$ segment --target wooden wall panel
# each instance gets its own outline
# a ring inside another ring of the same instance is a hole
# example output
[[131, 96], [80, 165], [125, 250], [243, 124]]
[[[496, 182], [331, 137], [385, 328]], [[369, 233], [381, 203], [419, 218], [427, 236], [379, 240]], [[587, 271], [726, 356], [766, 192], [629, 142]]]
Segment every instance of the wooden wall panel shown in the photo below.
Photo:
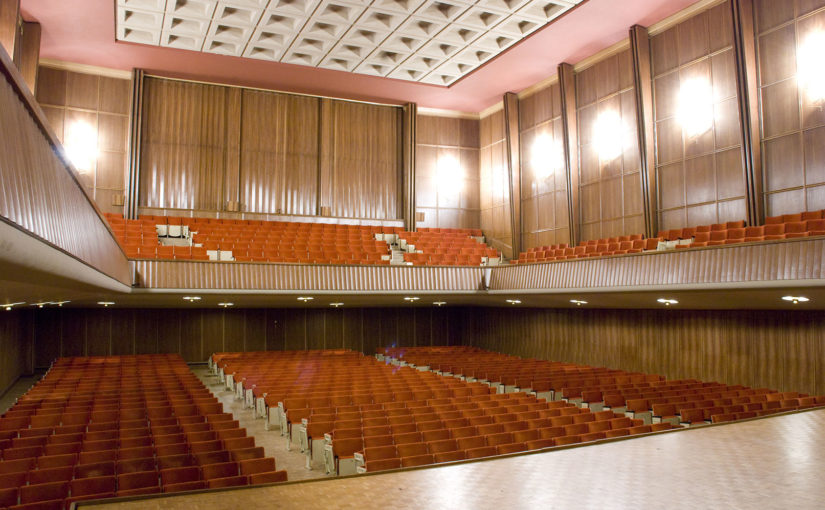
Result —
[[762, 0], [756, 2], [757, 52], [758, 58], [762, 136], [765, 215], [775, 216], [825, 208], [825, 152], [822, 148], [825, 137], [825, 116], [822, 112], [822, 99], [812, 95], [800, 78], [804, 72], [799, 67], [806, 64], [805, 51], [812, 51], [816, 58], [809, 64], [819, 68], [822, 48], [805, 49], [810, 33], [821, 32], [825, 23], [825, 6], [820, 2], [774, 2]]
[[746, 311], [687, 311], [665, 310], [629, 311], [617, 310], [540, 310], [485, 309], [474, 311], [464, 323], [465, 344], [525, 357], [565, 361], [659, 374], [671, 379], [687, 378], [818, 394], [825, 394], [825, 378], [817, 368], [823, 346], [814, 340], [818, 331], [825, 327], [825, 316], [817, 312]]
[[247, 212], [281, 214], [312, 215], [316, 213], [318, 156], [318, 133], [319, 127], [318, 98], [252, 90], [242, 90], [242, 110], [240, 124], [242, 133], [240, 142], [241, 160], [240, 174], [242, 210]]
[[479, 201], [481, 212], [481, 226], [488, 243], [493, 247], [503, 252], [508, 259], [513, 257], [511, 242], [512, 237], [510, 216], [508, 175], [506, 158], [503, 110], [499, 110], [481, 119], [480, 124], [480, 192]]
[[37, 75], [36, 99], [46, 113], [52, 127], [59, 139], [65, 143], [80, 122], [85, 124], [96, 139], [97, 157], [89, 169], [79, 169], [81, 181], [101, 211], [121, 213], [123, 207], [113, 206], [113, 197], [124, 193], [129, 125], [130, 80], [81, 73], [40, 66]]
[[[736, 74], [730, 5], [725, 1], [651, 38], [651, 57], [653, 64], [653, 84], [656, 139], [656, 165], [659, 196], [658, 218], [660, 230], [748, 219], [736, 82]], [[711, 97], [704, 99], [712, 110], [709, 130], [692, 136], [683, 129], [680, 111], [681, 89], [697, 85], [699, 97], [706, 89]]]
[[29, 325], [30, 319], [24, 311], [9, 311], [5, 311], [0, 317], [0, 396], [22, 375], [32, 373], [32, 363], [27, 343], [29, 332]]
[[[416, 123], [416, 174], [415, 185], [416, 211], [424, 214], [424, 221], [417, 222], [417, 227], [458, 228], [480, 228], [479, 179], [479, 121], [474, 119], [465, 119], [418, 115]], [[457, 163], [456, 170], [461, 174], [457, 181], [460, 185], [460, 189], [449, 189], [441, 184], [439, 164], [444, 161], [453, 161]]]
[[378, 219], [394, 219], [399, 217], [398, 202], [401, 173], [400, 138], [401, 112], [399, 108], [341, 101], [333, 101], [331, 106], [332, 126], [334, 139], [331, 144], [333, 170], [331, 190], [333, 202], [329, 204], [333, 216]]
[[522, 250], [561, 243], [570, 243], [570, 237], [567, 212], [568, 208], [567, 183], [563, 152], [564, 137], [562, 131], [560, 86], [556, 82], [519, 100], [521, 177], [522, 223]]

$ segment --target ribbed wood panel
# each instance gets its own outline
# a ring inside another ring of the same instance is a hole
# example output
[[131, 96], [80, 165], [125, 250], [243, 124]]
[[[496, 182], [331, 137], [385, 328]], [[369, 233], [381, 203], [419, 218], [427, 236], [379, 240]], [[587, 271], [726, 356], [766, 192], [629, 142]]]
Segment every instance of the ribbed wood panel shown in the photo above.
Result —
[[335, 265], [226, 263], [180, 261], [141, 260], [135, 262], [140, 286], [150, 288], [181, 289], [311, 290], [350, 291], [377, 291], [388, 292], [410, 290], [472, 291], [479, 290], [484, 269], [477, 267], [344, 266]]
[[[88, 196], [84, 193], [79, 180], [56, 153], [58, 142], [48, 127], [43, 113], [25, 89], [25, 85], [15, 70], [4, 67], [0, 87], [0, 126], [6, 126], [0, 140], [0, 214], [6, 221], [59, 248], [121, 282], [131, 283], [128, 261]], [[2, 65], [8, 64], [4, 57]]]
[[663, 285], [818, 279], [825, 277], [825, 238], [729, 246], [681, 251], [659, 252], [496, 268], [492, 272], [490, 288], [498, 290], [521, 289], [543, 289], [600, 288]]
[[512, 226], [510, 218], [510, 199], [507, 168], [504, 128], [504, 118], [503, 111], [498, 111], [480, 120], [480, 192], [481, 226], [488, 243], [493, 247], [504, 252], [506, 257], [513, 257], [512, 248]]
[[469, 315], [463, 333], [466, 344], [525, 357], [556, 360], [659, 374], [671, 379], [688, 378], [819, 394], [825, 393], [825, 376], [819, 368], [825, 353], [825, 347], [820, 340], [825, 323], [825, 315], [813, 312], [749, 311], [688, 311], [666, 310], [624, 311], [616, 310], [540, 310], [484, 309], [484, 313]]
[[[180, 353], [188, 362], [201, 362], [214, 352], [298, 349], [351, 349], [372, 355], [378, 346], [401, 345], [456, 345], [461, 342], [462, 309], [438, 309], [428, 308], [324, 309], [188, 309], [44, 309], [31, 312], [29, 339], [33, 339], [36, 367], [46, 367], [58, 356], [75, 355], [104, 355], [162, 353]], [[5, 368], [0, 379], [0, 389], [5, 380], [14, 381], [22, 368], [21, 356], [29, 349], [29, 342], [22, 342], [22, 324], [11, 314], [0, 316], [0, 366]]]
[[145, 83], [140, 184], [140, 205], [150, 207], [167, 207], [183, 209], [222, 209], [222, 188], [225, 170], [227, 89], [223, 87], [171, 80], [147, 78]]

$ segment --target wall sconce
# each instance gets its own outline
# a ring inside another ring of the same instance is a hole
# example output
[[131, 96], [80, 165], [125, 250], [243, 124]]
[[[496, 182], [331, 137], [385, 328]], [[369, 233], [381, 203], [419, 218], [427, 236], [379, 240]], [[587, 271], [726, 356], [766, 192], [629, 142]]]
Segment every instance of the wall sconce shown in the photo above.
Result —
[[608, 110], [601, 113], [597, 119], [594, 128], [594, 140], [599, 156], [600, 164], [605, 165], [623, 154], [624, 141], [626, 134], [620, 115], [616, 111]]
[[531, 164], [535, 177], [540, 180], [546, 179], [564, 167], [564, 154], [563, 149], [560, 144], [554, 141], [550, 135], [543, 133], [534, 140], [531, 152]]
[[703, 78], [693, 78], [683, 82], [680, 88], [678, 102], [678, 119], [687, 137], [694, 138], [708, 131], [713, 126], [713, 98], [712, 89], [708, 81]]
[[821, 107], [825, 99], [825, 69], [822, 64], [822, 57], [825, 52], [825, 32], [817, 31], [808, 35], [797, 51], [797, 76], [798, 84], [810, 103]]
[[72, 163], [77, 170], [82, 173], [87, 173], [93, 169], [98, 155], [97, 136], [96, 130], [88, 123], [82, 121], [78, 121], [69, 125], [66, 130], [66, 134], [64, 142], [64, 147], [69, 158]]
[[455, 194], [460, 193], [463, 188], [463, 171], [459, 162], [454, 156], [446, 155], [439, 158], [437, 164], [437, 175], [436, 182], [439, 192], [443, 192]]

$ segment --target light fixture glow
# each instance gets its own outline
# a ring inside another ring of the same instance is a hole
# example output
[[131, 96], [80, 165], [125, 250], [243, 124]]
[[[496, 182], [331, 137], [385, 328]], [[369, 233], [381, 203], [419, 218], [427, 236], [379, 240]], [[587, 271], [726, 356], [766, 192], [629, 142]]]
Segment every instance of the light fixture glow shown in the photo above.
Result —
[[27, 304], [24, 302], [16, 302], [14, 303], [8, 303], [1, 305], [0, 306], [4, 307], [6, 311], [11, 311], [15, 306]]
[[104, 307], [115, 305], [115, 302], [107, 301], [101, 301], [97, 302], [98, 305], [102, 305]]
[[797, 53], [797, 67], [798, 71], [797, 78], [798, 84], [805, 94], [809, 102], [815, 104], [822, 103], [825, 99], [825, 69], [822, 65], [822, 56], [825, 51], [825, 32], [820, 31], [816, 31], [807, 36], [805, 40], [799, 47]]
[[223, 303], [218, 303], [218, 306], [225, 308], [227, 308], [235, 305], [231, 302], [221, 302]]
[[342, 302], [336, 302], [334, 303], [330, 303], [330, 307], [331, 306], [335, 308], [338, 308], [344, 305], [344, 303]]
[[582, 300], [571, 299], [570, 302], [575, 304], [578, 306], [580, 306], [589, 302]]
[[708, 131], [713, 126], [713, 98], [712, 89], [709, 82], [703, 78], [693, 78], [682, 82], [679, 93], [677, 116], [687, 138], [694, 138]]
[[197, 296], [184, 296], [183, 299], [188, 301], [191, 303], [201, 300], [201, 297]]
[[417, 297], [404, 297], [404, 300], [410, 302], [414, 302], [419, 300], [421, 298]]
[[678, 301], [674, 299], [660, 298], [656, 300], [658, 301], [658, 302], [663, 304], [666, 306], [675, 305], [673, 304], [678, 304]]
[[464, 178], [463, 171], [459, 162], [454, 156], [448, 155], [444, 155], [438, 158], [437, 167], [437, 184], [439, 193], [457, 194], [462, 191]]
[[810, 299], [806, 297], [802, 296], [792, 296], [788, 295], [790, 296], [784, 296], [780, 299], [791, 302], [795, 305], [799, 303], [802, 303], [810, 301]]
[[599, 115], [594, 126], [594, 130], [593, 139], [599, 155], [600, 164], [605, 165], [620, 156], [623, 152], [625, 141], [627, 135], [621, 118], [617, 111], [610, 110], [606, 110]]
[[33, 303], [29, 306], [36, 306], [41, 309], [44, 308], [45, 305], [50, 304], [52, 304], [49, 302], [41, 302], [37, 303]]
[[441, 307], [447, 304], [446, 302], [442, 301], [437, 301], [432, 304], [438, 307]]
[[506, 302], [512, 305], [516, 305], [521, 304], [521, 301], [516, 299], [507, 299]]
[[309, 296], [301, 296], [296, 299], [305, 303], [314, 299], [313, 297]]
[[532, 148], [531, 163], [534, 174], [536, 178], [542, 180], [548, 178], [556, 172], [564, 167], [564, 153], [561, 144], [555, 142], [549, 134], [542, 133], [534, 140]]
[[83, 121], [78, 121], [67, 126], [64, 144], [67, 155], [72, 163], [78, 171], [85, 173], [93, 169], [94, 163], [98, 155], [97, 136], [96, 130], [89, 124]]
[[69, 300], [66, 300], [62, 301], [52, 302], [51, 304], [57, 305], [58, 307], [62, 307], [63, 304], [68, 303], [71, 301]]

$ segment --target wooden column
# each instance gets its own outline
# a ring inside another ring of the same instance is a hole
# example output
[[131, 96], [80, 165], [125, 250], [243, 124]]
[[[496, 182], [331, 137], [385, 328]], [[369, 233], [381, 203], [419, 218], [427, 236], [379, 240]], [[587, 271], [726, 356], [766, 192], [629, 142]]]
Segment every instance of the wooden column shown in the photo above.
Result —
[[129, 160], [125, 182], [126, 186], [123, 217], [130, 219], [136, 219], [138, 215], [139, 200], [141, 136], [144, 81], [144, 72], [139, 69], [134, 69], [132, 76], [131, 110], [130, 121], [130, 134], [128, 148]]
[[411, 231], [416, 231], [416, 196], [415, 191], [416, 169], [415, 161], [417, 110], [417, 104], [409, 103], [403, 106], [401, 147], [402, 165], [401, 211], [405, 229]]
[[759, 114], [757, 71], [755, 40], [753, 0], [732, 0], [730, 3], [732, 14], [734, 37], [734, 46], [740, 126], [742, 139], [742, 154], [745, 177], [748, 220], [749, 225], [760, 225], [764, 223], [763, 179]]
[[22, 75], [33, 95], [36, 95], [36, 86], [39, 63], [39, 57], [41, 33], [41, 24], [34, 22], [24, 22], [23, 24], [20, 42], [20, 61], [19, 68]]
[[521, 206], [521, 172], [520, 157], [519, 104], [518, 97], [515, 93], [509, 92], [504, 94], [503, 102], [504, 106], [505, 138], [505, 146], [507, 159], [510, 206], [513, 257], [517, 257], [521, 250], [522, 225]]
[[19, 34], [20, 12], [20, 0], [0, 0], [0, 44], [11, 59], [16, 62], [17, 48]]
[[636, 108], [637, 130], [640, 159], [643, 210], [645, 221], [645, 233], [647, 237], [654, 237], [658, 231], [658, 201], [655, 158], [655, 144], [654, 135], [655, 129], [649, 37], [647, 28], [635, 24], [630, 30], [630, 41], [633, 60], [634, 84], [636, 99]]
[[564, 153], [568, 195], [568, 213], [570, 245], [575, 246], [579, 241], [579, 219], [580, 215], [579, 198], [579, 171], [576, 103], [574, 70], [572, 65], [563, 63], [558, 66], [558, 77], [561, 95]]

